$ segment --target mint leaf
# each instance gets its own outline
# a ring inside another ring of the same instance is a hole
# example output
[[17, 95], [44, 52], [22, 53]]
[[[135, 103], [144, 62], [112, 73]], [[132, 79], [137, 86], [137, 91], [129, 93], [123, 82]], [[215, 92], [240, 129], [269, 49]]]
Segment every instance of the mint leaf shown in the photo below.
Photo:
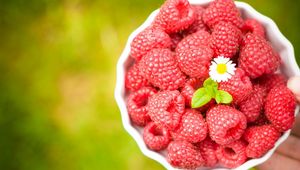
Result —
[[213, 87], [214, 89], [218, 89], [218, 83], [214, 81], [210, 78], [208, 78], [204, 81], [203, 86], [206, 87]]
[[196, 91], [195, 92], [193, 95], [191, 103], [192, 108], [198, 108], [206, 104], [210, 101], [212, 97], [208, 94], [207, 93], [206, 89], [205, 88], [201, 88]]
[[217, 91], [216, 94], [215, 99], [218, 104], [220, 103], [222, 99], [221, 95], [219, 91]]
[[221, 101], [220, 99], [220, 103], [228, 104], [232, 102], [233, 99], [230, 93], [227, 92], [222, 90], [219, 90], [218, 93], [218, 97], [220, 94]]

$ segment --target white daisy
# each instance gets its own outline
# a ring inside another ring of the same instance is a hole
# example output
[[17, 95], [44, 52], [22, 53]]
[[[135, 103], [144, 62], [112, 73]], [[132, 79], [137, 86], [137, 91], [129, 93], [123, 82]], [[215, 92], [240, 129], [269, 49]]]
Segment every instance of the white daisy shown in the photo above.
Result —
[[211, 65], [209, 69], [209, 74], [212, 80], [219, 82], [224, 82], [231, 78], [235, 73], [236, 67], [235, 69], [236, 64], [232, 63], [232, 61], [228, 58], [222, 57], [224, 56], [220, 56], [216, 58], [211, 62]]

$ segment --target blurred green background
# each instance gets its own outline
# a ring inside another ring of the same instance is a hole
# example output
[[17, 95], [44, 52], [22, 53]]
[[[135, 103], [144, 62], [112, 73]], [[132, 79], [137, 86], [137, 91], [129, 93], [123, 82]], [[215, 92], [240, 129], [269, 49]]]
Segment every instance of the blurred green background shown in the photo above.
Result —
[[[108, 1], [98, 0], [1, 0], [0, 7], [0, 145], [0, 169], [11, 170], [20, 169], [24, 170], [69, 169], [79, 170], [110, 169], [128, 169], [132, 170], [149, 169], [164, 169], [161, 165], [143, 156], [136, 143], [124, 130], [122, 126], [119, 111], [114, 100], [113, 93], [115, 81], [115, 65], [130, 33], [143, 22], [150, 13], [161, 5], [164, 0], [112, 0]], [[300, 55], [300, 39], [299, 32], [300, 22], [299, 1], [271, 0], [245, 0], [259, 11], [275, 20], [281, 30], [293, 44], [295, 48], [296, 55]]]

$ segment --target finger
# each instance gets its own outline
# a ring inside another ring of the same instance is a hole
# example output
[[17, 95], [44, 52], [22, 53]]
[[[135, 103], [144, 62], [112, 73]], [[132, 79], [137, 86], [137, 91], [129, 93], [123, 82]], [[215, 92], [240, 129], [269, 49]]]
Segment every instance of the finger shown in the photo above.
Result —
[[300, 116], [298, 112], [298, 116], [295, 118], [295, 122], [294, 125], [292, 129], [292, 132], [291, 133], [296, 136], [300, 138]]
[[296, 160], [286, 157], [277, 153], [274, 153], [271, 158], [264, 163], [258, 166], [258, 169], [261, 170], [294, 170], [299, 169], [300, 165], [300, 163]]
[[295, 159], [299, 161], [300, 161], [300, 138], [299, 138], [295, 136], [289, 136], [288, 139], [281, 144], [276, 151], [277, 152], [288, 157]]
[[297, 77], [293, 77], [288, 80], [287, 86], [294, 94], [298, 102], [300, 102], [300, 77], [296, 76]]

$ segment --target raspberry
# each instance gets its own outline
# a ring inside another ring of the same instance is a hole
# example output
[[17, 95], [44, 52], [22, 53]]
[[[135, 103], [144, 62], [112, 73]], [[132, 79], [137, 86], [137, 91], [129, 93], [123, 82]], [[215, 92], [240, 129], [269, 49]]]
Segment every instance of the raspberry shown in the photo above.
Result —
[[133, 123], [139, 126], [145, 126], [150, 120], [150, 118], [148, 114], [148, 98], [156, 93], [156, 90], [150, 87], [144, 87], [136, 91], [131, 93], [127, 99], [127, 105], [128, 113]]
[[200, 46], [196, 48], [190, 48], [182, 49], [180, 53], [176, 53], [176, 58], [178, 62], [178, 66], [180, 67], [181, 71], [190, 76], [190, 77], [203, 78], [208, 77], [209, 67], [211, 63], [211, 59], [213, 58], [213, 54], [214, 54], [212, 50], [206, 46]]
[[251, 158], [258, 158], [262, 157], [265, 153], [274, 147], [275, 143], [278, 139], [280, 137], [280, 133], [271, 125], [264, 125], [262, 126], [256, 126], [250, 127], [245, 131], [244, 135], [244, 139], [249, 143], [246, 149], [246, 155]]
[[174, 51], [179, 43], [183, 38], [183, 36], [179, 33], [172, 33], [174, 34], [170, 34], [171, 40], [172, 41], [171, 50], [173, 50]]
[[265, 125], [271, 124], [270, 123], [266, 116], [262, 111], [259, 116], [256, 120], [257, 121], [252, 122], [250, 125], [258, 126]]
[[225, 145], [237, 140], [241, 137], [245, 130], [247, 125], [247, 121], [245, 115], [241, 112], [229, 106], [221, 105], [217, 105], [209, 110], [206, 114], [206, 119], [208, 126], [210, 136], [212, 140], [221, 145]]
[[149, 83], [140, 73], [138, 68], [138, 64], [134, 64], [129, 70], [126, 74], [125, 81], [125, 86], [128, 90], [135, 91], [141, 88], [141, 87], [148, 86], [149, 84]]
[[156, 126], [154, 122], [149, 122], [145, 127], [143, 133], [143, 138], [146, 145], [152, 150], [159, 151], [164, 149], [167, 148], [167, 147], [171, 140], [171, 137], [169, 132], [167, 128], [161, 127]]
[[180, 168], [189, 169], [193, 169], [203, 165], [204, 163], [204, 161], [198, 148], [190, 143], [189, 143], [185, 141], [174, 141], [170, 143], [167, 150], [168, 151], [167, 158], [168, 162], [175, 167]]
[[207, 26], [204, 23], [202, 19], [202, 15], [205, 10], [202, 6], [196, 5], [198, 6], [192, 6], [192, 7], [195, 12], [195, 20], [191, 26], [186, 30], [185, 31], [185, 35], [194, 33], [201, 30], [207, 31], [209, 30]]
[[270, 90], [270, 91], [266, 99], [265, 108], [265, 113], [268, 119], [271, 123], [279, 132], [283, 132], [291, 128], [294, 122], [295, 118], [294, 114], [295, 112], [296, 105], [296, 101], [294, 96], [292, 92], [285, 86], [277, 86]]
[[244, 33], [248, 33], [249, 32], [260, 36], [264, 38], [265, 38], [265, 32], [264, 28], [257, 20], [253, 19], [246, 19], [242, 27], [242, 30]]
[[223, 56], [229, 58], [233, 57], [237, 52], [239, 48], [239, 46], [241, 39], [242, 34], [240, 30], [235, 26], [228, 22], [218, 22], [220, 23], [216, 24], [212, 32], [211, 39], [211, 43], [210, 45], [214, 52], [216, 58], [218, 56]]
[[203, 82], [203, 81], [204, 80], [195, 78], [191, 78], [187, 80], [181, 91], [182, 96], [185, 98], [185, 102], [186, 106], [191, 106], [191, 101], [194, 93], [198, 88], [202, 86]]
[[216, 152], [216, 154], [219, 160], [219, 163], [224, 166], [228, 168], [233, 168], [237, 167], [241, 165], [245, 162], [247, 158], [246, 153], [246, 146], [247, 146], [245, 142], [241, 140], [237, 140], [227, 145], [221, 146], [219, 146]]
[[243, 113], [244, 113], [247, 118], [248, 123], [249, 122], [252, 122], [256, 120], [259, 116], [261, 111], [262, 111], [264, 104], [264, 100], [266, 96], [266, 89], [258, 84], [257, 84], [253, 86], [253, 88], [252, 93], [249, 95], [247, 99], [239, 103], [239, 110]]
[[139, 60], [151, 50], [157, 48], [167, 48], [171, 47], [172, 41], [171, 43], [171, 39], [167, 33], [166, 33], [162, 30], [158, 28], [150, 27], [148, 27], [137, 35], [133, 40], [131, 43], [131, 49], [130, 53], [131, 57], [132, 57], [139, 61]]
[[161, 7], [159, 12], [157, 16], [154, 21], [153, 25], [156, 27], [157, 26], [162, 27], [167, 33], [171, 33], [178, 32], [187, 28], [194, 22], [196, 16], [194, 11], [187, 0], [167, 0]]
[[216, 165], [218, 161], [218, 158], [216, 156], [216, 151], [218, 147], [218, 144], [217, 144], [208, 137], [205, 140], [197, 144], [197, 145], [199, 148], [201, 154], [203, 158], [205, 163], [204, 166], [208, 167], [212, 167]]
[[229, 22], [238, 27], [239, 29], [242, 25], [243, 21], [240, 14], [239, 10], [236, 7], [233, 1], [234, 0], [216, 0], [212, 2], [211, 2], [209, 6], [208, 6], [203, 14], [203, 20], [205, 24], [212, 28], [221, 21]]
[[155, 86], [158, 87], [163, 90], [173, 90], [178, 89], [178, 88], [183, 86], [185, 81], [185, 76], [180, 70], [175, 59], [174, 53], [168, 49], [154, 49], [148, 53], [142, 59], [139, 64], [139, 69], [144, 77], [147, 78], [150, 83]]
[[287, 83], [287, 81], [283, 74], [278, 73], [276, 74], [270, 74], [264, 75], [260, 77], [257, 79], [258, 83], [265, 87], [267, 91], [266, 90], [267, 94], [272, 88], [277, 86], [286, 85]]
[[185, 102], [183, 97], [180, 93], [180, 92], [176, 90], [174, 91], [161, 91], [149, 98], [149, 109], [148, 113], [152, 120], [159, 126], [164, 126], [168, 128], [169, 130], [173, 130], [179, 125], [181, 118], [181, 117], [185, 110]]
[[182, 40], [178, 45], [176, 49], [176, 53], [181, 53], [186, 50], [189, 49], [196, 49], [200, 46], [207, 46], [209, 43], [211, 38], [209, 33], [205, 31], [201, 30], [197, 32], [189, 35]]
[[265, 39], [258, 35], [250, 33], [246, 34], [243, 41], [243, 45], [240, 52], [239, 63], [239, 67], [241, 67], [246, 73], [249, 77], [253, 79], [259, 77], [264, 74], [268, 74], [272, 73], [276, 71], [280, 64], [280, 59], [278, 55], [273, 49], [271, 45]]
[[235, 73], [228, 81], [219, 83], [219, 89], [222, 90], [226, 91], [232, 95], [234, 103], [239, 103], [244, 100], [251, 94], [252, 90], [252, 84], [249, 77], [245, 75], [245, 73], [242, 69], [238, 68], [237, 69]]
[[191, 143], [196, 143], [201, 141], [205, 139], [207, 134], [207, 125], [204, 119], [200, 113], [195, 110], [189, 109], [187, 109], [185, 113], [182, 117], [181, 122], [178, 128], [172, 135], [175, 141], [176, 140], [183, 140], [187, 141]]

